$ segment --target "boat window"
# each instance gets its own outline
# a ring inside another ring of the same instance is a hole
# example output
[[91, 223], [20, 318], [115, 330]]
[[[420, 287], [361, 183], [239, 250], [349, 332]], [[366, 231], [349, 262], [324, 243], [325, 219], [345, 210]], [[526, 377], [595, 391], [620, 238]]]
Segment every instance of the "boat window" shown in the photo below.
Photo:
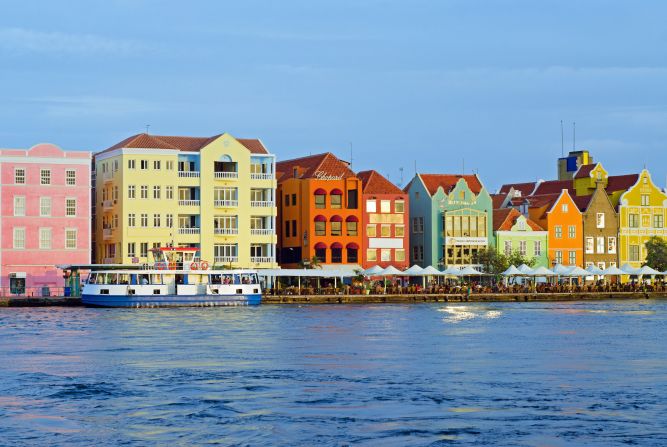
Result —
[[241, 284], [241, 279], [240, 275], [236, 274], [234, 276], [234, 282], [232, 283], [237, 284]]
[[130, 277], [130, 284], [135, 285], [139, 284], [138, 283], [137, 279], [137, 275], [135, 274], [131, 274]]
[[87, 282], [89, 284], [95, 284], [97, 279], [97, 273], [90, 273], [88, 277]]
[[139, 276], [139, 280], [141, 285], [148, 285], [149, 283], [149, 275], [147, 274], [140, 274]]
[[129, 283], [129, 274], [125, 273], [122, 273], [118, 275], [119, 279], [118, 278], [118, 283], [122, 285], [128, 285]]
[[251, 275], [252, 280], [252, 284], [259, 284], [259, 279], [257, 274], [255, 273]]
[[222, 276], [218, 274], [214, 274], [210, 275], [210, 284], [222, 284]]
[[96, 284], [101, 285], [105, 284], [106, 276], [106, 274], [104, 273], [101, 273], [97, 274]]
[[236, 293], [238, 294], [242, 294], [243, 293], [242, 289], [236, 289]]
[[161, 291], [160, 293], [160, 289], [153, 289], [153, 294], [156, 295], [160, 295]]
[[232, 274], [224, 274], [223, 276], [222, 274], [223, 280], [222, 284], [228, 285], [233, 284], [234, 284], [234, 278]]
[[117, 274], [113, 273], [108, 273], [107, 276], [107, 280], [106, 284], [113, 285], [118, 284], [117, 276], [118, 276]]
[[151, 278], [151, 284], [154, 284], [159, 285], [163, 284], [162, 277], [163, 279], [163, 275], [157, 274], [153, 274]]

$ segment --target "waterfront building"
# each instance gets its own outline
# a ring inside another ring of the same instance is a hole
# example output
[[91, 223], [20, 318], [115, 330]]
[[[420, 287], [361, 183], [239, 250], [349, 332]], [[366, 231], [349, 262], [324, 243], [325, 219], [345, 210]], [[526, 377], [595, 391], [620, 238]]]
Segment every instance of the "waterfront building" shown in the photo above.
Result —
[[54, 266], [58, 264], [90, 264], [90, 192], [91, 188], [90, 179], [91, 153], [86, 151], [65, 151], [52, 144], [39, 144], [27, 150], [17, 149], [0, 149], [1, 202], [0, 237], [0, 287], [11, 293], [48, 294], [51, 287], [64, 287], [63, 273]]
[[561, 264], [573, 266], [583, 266], [583, 251], [582, 242], [583, 224], [582, 215], [567, 189], [563, 189], [559, 194], [536, 195], [529, 198], [530, 204], [528, 211], [528, 217], [548, 232], [548, 254], [550, 265]]
[[360, 204], [362, 186], [361, 181], [350, 168], [348, 163], [329, 152], [279, 162], [276, 167], [278, 186], [278, 230], [279, 262], [282, 267], [290, 268], [308, 264], [315, 256], [324, 268], [334, 265], [338, 268], [360, 269], [360, 251], [362, 244], [362, 235], [360, 227], [362, 215]]
[[362, 267], [366, 269], [378, 264], [383, 268], [392, 265], [400, 270], [409, 267], [410, 260], [407, 254], [409, 250], [409, 205], [408, 194], [389, 181], [377, 171], [370, 170], [360, 172], [356, 175], [362, 180]]
[[493, 244], [492, 199], [488, 192], [477, 175], [423, 174], [417, 174], [404, 189], [409, 195], [409, 201], [411, 225], [410, 232], [410, 262], [424, 267], [430, 265], [441, 267], [452, 265], [461, 266], [474, 265], [474, 258], [478, 252]]
[[277, 266], [275, 259], [276, 236], [275, 231], [276, 208], [275, 201], [275, 158], [258, 139], [237, 139], [227, 133], [208, 137], [159, 136], [144, 133], [132, 136], [95, 155], [96, 184], [95, 189], [96, 255], [98, 263], [132, 263], [147, 262], [149, 249], [160, 247], [192, 247], [200, 249], [200, 258], [212, 265], [236, 268], [273, 268]]
[[664, 226], [667, 218], [667, 195], [654, 184], [648, 170], [644, 169], [640, 173], [637, 182], [620, 196], [619, 205], [619, 261], [620, 265], [628, 263], [634, 267], [641, 267], [645, 261], [646, 257], [645, 243], [650, 237], [657, 236], [667, 240], [667, 231]]
[[558, 169], [557, 170], [558, 180], [572, 180], [580, 167], [584, 165], [593, 164], [593, 159], [588, 150], [582, 150], [578, 151], [570, 151], [567, 156], [559, 158], [557, 164]]
[[543, 266], [549, 268], [548, 249], [548, 232], [541, 227], [535, 222], [520, 213], [517, 209], [511, 208], [493, 209], [493, 224], [496, 248], [497, 252], [508, 256], [515, 252], [526, 258], [535, 260], [533, 267]]

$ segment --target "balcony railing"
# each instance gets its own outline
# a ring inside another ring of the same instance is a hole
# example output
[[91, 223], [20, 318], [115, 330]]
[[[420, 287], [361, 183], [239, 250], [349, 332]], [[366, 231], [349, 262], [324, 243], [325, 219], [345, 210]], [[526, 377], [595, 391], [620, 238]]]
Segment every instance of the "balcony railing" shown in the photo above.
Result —
[[115, 263], [115, 258], [107, 257], [105, 258], [103, 258], [103, 263], [106, 264], [111, 264]]
[[104, 210], [108, 210], [113, 208], [113, 201], [111, 200], [105, 200], [102, 202], [102, 206]]
[[106, 183], [113, 181], [113, 172], [109, 171], [108, 172], [104, 172], [102, 178], [103, 176], [103, 181]]
[[274, 229], [270, 228], [253, 228], [255, 229], [251, 229], [251, 235], [273, 235], [274, 233]]
[[199, 206], [200, 204], [200, 200], [179, 200], [179, 202], [178, 202], [180, 206]]
[[217, 263], [231, 263], [238, 262], [238, 257], [236, 256], [215, 256], [214, 258], [214, 262]]
[[196, 178], [200, 177], [200, 172], [198, 171], [178, 171], [178, 175], [179, 177], [188, 178]]
[[110, 228], [107, 228], [103, 229], [103, 239], [106, 240], [111, 238], [113, 234], [113, 230]]
[[178, 228], [178, 232], [179, 234], [190, 235], [200, 234], [200, 228], [195, 228], [189, 227], [191, 228], [187, 228], [181, 227], [183, 228]]
[[274, 202], [272, 201], [251, 201], [251, 207], [272, 207], [274, 206]]
[[272, 180], [275, 176], [271, 173], [251, 173], [251, 179], [260, 180]]
[[274, 262], [274, 258], [269, 256], [254, 256], [256, 257], [250, 257], [251, 263], [272, 263]]
[[214, 173], [216, 179], [238, 179], [238, 172], [217, 171]]
[[238, 228], [215, 228], [213, 232], [217, 235], [238, 235]]
[[237, 207], [238, 205], [238, 200], [215, 200], [214, 202], [214, 206], [217, 207]]

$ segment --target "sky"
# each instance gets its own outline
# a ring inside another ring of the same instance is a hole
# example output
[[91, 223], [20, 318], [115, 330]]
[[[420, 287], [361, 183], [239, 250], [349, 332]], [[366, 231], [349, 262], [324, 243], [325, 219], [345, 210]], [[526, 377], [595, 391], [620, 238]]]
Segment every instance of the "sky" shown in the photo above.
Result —
[[507, 182], [555, 178], [557, 158], [561, 155], [561, 119], [564, 124], [564, 151], [586, 149], [613, 174], [636, 172], [647, 166], [660, 186], [665, 186], [667, 156], [667, 1], [565, 0], [443, 0], [229, 1], [69, 0], [65, 2], [0, 0], [0, 148], [27, 148], [40, 142], [51, 142], [65, 149], [100, 151], [135, 133], [145, 132], [166, 135], [212, 136], [226, 131], [239, 138], [259, 138], [280, 160], [328, 151], [352, 162], [354, 170], [376, 169], [394, 182], [406, 184], [416, 171], [426, 173], [478, 173], [490, 191]]

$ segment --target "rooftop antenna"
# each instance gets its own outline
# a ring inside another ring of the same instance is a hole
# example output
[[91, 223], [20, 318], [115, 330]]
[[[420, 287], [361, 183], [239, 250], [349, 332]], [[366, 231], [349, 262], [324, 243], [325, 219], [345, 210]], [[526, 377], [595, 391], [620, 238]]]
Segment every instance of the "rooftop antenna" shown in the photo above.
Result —
[[404, 179], [403, 174], [404, 168], [402, 167], [399, 168], [400, 176], [400, 180], [399, 185], [400, 187], [403, 183]]
[[573, 122], [573, 151], [575, 151], [576, 135], [576, 122]]
[[560, 121], [561, 133], [561, 157], [564, 157], [564, 139], [563, 124], [563, 120]]
[[150, 133], [149, 132], [150, 124], [146, 124], [146, 134]]
[[350, 168], [352, 168], [353, 160], [353, 146], [352, 142], [349, 143], [350, 149]]

